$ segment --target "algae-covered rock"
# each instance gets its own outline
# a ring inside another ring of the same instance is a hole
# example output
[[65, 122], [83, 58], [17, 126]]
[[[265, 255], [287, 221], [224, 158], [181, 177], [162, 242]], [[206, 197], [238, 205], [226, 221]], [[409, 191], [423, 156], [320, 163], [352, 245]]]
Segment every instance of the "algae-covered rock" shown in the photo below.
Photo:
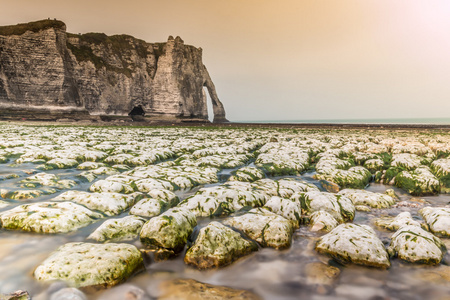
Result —
[[413, 225], [406, 225], [396, 231], [391, 238], [391, 242], [388, 248], [388, 253], [392, 256], [396, 256], [403, 260], [413, 263], [421, 263], [433, 265], [440, 263], [446, 252], [446, 248], [442, 241], [431, 233], [424, 230], [421, 227]]
[[408, 212], [403, 212], [394, 217], [389, 216], [381, 217], [375, 220], [375, 225], [393, 231], [395, 231], [402, 227], [410, 225], [421, 227], [420, 223], [411, 218], [411, 214]]
[[330, 232], [320, 238], [316, 245], [316, 251], [323, 254], [330, 256], [343, 263], [353, 263], [367, 266], [383, 268], [389, 268], [390, 266], [389, 256], [382, 242], [376, 235], [373, 229], [366, 225], [349, 224], [347, 223], [338, 226]]
[[0, 218], [3, 228], [7, 229], [27, 231], [41, 233], [62, 233], [69, 232], [88, 225], [96, 221], [96, 219], [102, 218], [102, 215], [91, 211], [83, 206], [69, 202], [42, 202], [38, 203], [28, 204], [18, 206], [10, 210], [0, 213]]
[[151, 190], [158, 189], [163, 189], [172, 191], [174, 188], [172, 184], [170, 182], [163, 180], [151, 178], [146, 178], [148, 179], [141, 179], [136, 181], [136, 189], [142, 192], [150, 192]]
[[0, 294], [0, 300], [31, 300], [31, 298], [28, 292], [20, 290], [19, 290], [9, 294]]
[[391, 165], [393, 167], [398, 167], [403, 168], [407, 170], [413, 170], [421, 166], [421, 160], [419, 156], [415, 154], [407, 153], [401, 153], [397, 154], [394, 154], [392, 158]]
[[114, 241], [116, 242], [121, 241], [132, 240], [138, 237], [140, 231], [146, 220], [136, 216], [126, 216], [126, 217], [115, 219], [111, 219], [107, 220], [101, 225], [93, 232], [86, 238], [101, 242], [110, 241]]
[[221, 299], [238, 300], [261, 300], [262, 298], [255, 294], [249, 291], [230, 288], [231, 287], [220, 286], [202, 283], [192, 279], [177, 279], [169, 281], [163, 282], [160, 287], [162, 295], [157, 300], [217, 300]]
[[299, 203], [286, 199], [274, 196], [263, 206], [273, 212], [291, 221], [292, 221], [294, 228], [298, 228], [300, 224], [301, 214], [301, 207]]
[[217, 222], [212, 222], [201, 229], [197, 238], [191, 248], [187, 251], [184, 259], [185, 263], [192, 265], [200, 269], [204, 269], [223, 266], [231, 263], [239, 258], [248, 254], [258, 249], [256, 243], [243, 239], [240, 234], [225, 226]]
[[125, 183], [112, 181], [104, 180], [100, 180], [91, 185], [91, 186], [89, 190], [93, 192], [97, 192], [116, 193], [123, 193], [127, 194], [135, 192], [134, 191], [133, 187], [130, 185]]
[[438, 179], [431, 173], [429, 169], [425, 167], [415, 169], [414, 171], [403, 171], [398, 174], [395, 178], [395, 186], [396, 186], [405, 190], [412, 195], [424, 195], [435, 194], [439, 193], [440, 189], [440, 183]]
[[431, 166], [430, 164], [431, 169], [436, 176], [440, 180], [441, 184], [441, 191], [445, 192], [446, 193], [450, 193], [450, 158], [441, 158], [443, 159], [438, 159], [432, 162]]
[[348, 189], [344, 189], [337, 194], [342, 195], [352, 200], [352, 201], [355, 206], [358, 205], [364, 205], [369, 206], [373, 208], [387, 208], [394, 204], [395, 204], [395, 199], [388, 195], [379, 193], [376, 193], [364, 190]]
[[253, 167], [243, 167], [239, 169], [233, 172], [232, 171], [232, 176], [228, 179], [231, 181], [237, 181], [252, 182], [265, 178], [265, 176], [264, 172], [260, 169]]
[[277, 249], [281, 249], [290, 247], [294, 228], [293, 227], [292, 222], [280, 216], [265, 209], [260, 208], [256, 208], [243, 215], [231, 218], [224, 221], [224, 224], [231, 226], [243, 232], [253, 240], [254, 240], [264, 247], [271, 247]]
[[302, 215], [309, 216], [314, 212], [321, 211], [325, 211], [331, 214], [335, 220], [340, 223], [353, 220], [355, 212], [355, 208], [351, 200], [346, 197], [342, 195], [338, 195], [330, 193], [313, 191], [314, 192], [308, 192], [303, 194], [301, 199], [302, 211]]
[[205, 217], [217, 215], [227, 215], [233, 211], [231, 205], [226, 201], [222, 199], [213, 196], [209, 196], [201, 194], [198, 194], [187, 198], [179, 204], [180, 207], [184, 207], [188, 209], [193, 212], [196, 216], [201, 217]]
[[370, 172], [374, 173], [383, 169], [384, 165], [384, 161], [378, 158], [374, 158], [376, 159], [370, 159], [364, 162], [364, 167], [370, 171]]
[[439, 236], [448, 237], [450, 236], [450, 208], [434, 207], [425, 207], [419, 211], [425, 221], [429, 227], [431, 232]]
[[166, 201], [161, 199], [155, 198], [144, 198], [135, 204], [130, 210], [130, 214], [143, 217], [152, 217], [160, 215], [162, 213], [171, 207], [169, 203], [169, 202]]
[[77, 166], [78, 165], [78, 161], [74, 159], [66, 158], [55, 158], [45, 163], [44, 169], [47, 170], [60, 169], [73, 168]]
[[277, 194], [273, 195], [275, 196], [279, 196], [283, 198], [289, 198], [296, 194], [308, 192], [313, 191], [319, 191], [319, 189], [313, 184], [302, 181], [297, 180], [290, 178], [283, 178], [285, 179], [281, 179], [276, 182], [278, 186], [277, 189]]
[[106, 167], [106, 164], [98, 162], [89, 161], [81, 163], [77, 167], [77, 169], [82, 170], [90, 170], [97, 169], [101, 167]]
[[335, 228], [335, 227], [339, 225], [338, 221], [329, 213], [325, 211], [316, 211], [311, 214], [310, 219], [310, 230], [313, 231], [323, 231], [328, 232]]
[[124, 211], [130, 207], [137, 201], [143, 197], [143, 195], [139, 193], [135, 193], [126, 195], [118, 193], [110, 193], [106, 192], [102, 193], [92, 193], [80, 191], [67, 191], [50, 200], [55, 201], [71, 201], [85, 206], [92, 210], [96, 210], [100, 211], [106, 215], [111, 216], [119, 214]]
[[0, 195], [2, 198], [16, 200], [21, 200], [32, 199], [37, 198], [43, 195], [48, 194], [56, 193], [56, 189], [29, 189], [31, 190], [26, 189], [14, 190], [0, 189]]
[[127, 279], [143, 262], [140, 251], [134, 246], [127, 244], [113, 244], [69, 243], [60, 247], [47, 258], [34, 272], [35, 278], [40, 281], [46, 281], [61, 280], [73, 287], [85, 287], [89, 286], [104, 287], [111, 287]]
[[140, 241], [144, 244], [154, 248], [160, 248], [171, 249], [176, 252], [180, 252], [186, 243], [189, 236], [193, 231], [193, 229], [197, 224], [195, 215], [190, 211], [185, 208], [180, 208], [176, 207], [171, 209], [160, 215], [149, 220], [143, 227], [140, 234]]

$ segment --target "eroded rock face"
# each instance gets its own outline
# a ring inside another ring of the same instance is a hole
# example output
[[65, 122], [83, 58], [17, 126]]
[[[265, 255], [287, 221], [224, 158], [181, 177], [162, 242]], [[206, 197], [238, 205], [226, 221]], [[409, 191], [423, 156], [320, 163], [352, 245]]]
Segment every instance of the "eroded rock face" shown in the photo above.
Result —
[[193, 265], [200, 269], [204, 269], [223, 266], [231, 263], [240, 257], [244, 256], [258, 249], [256, 243], [243, 239], [240, 234], [225, 226], [217, 222], [211, 222], [207, 227], [202, 228], [196, 240], [192, 246], [186, 253], [184, 260], [187, 264]]
[[388, 254], [382, 242], [376, 235], [374, 230], [367, 225], [345, 224], [341, 224], [330, 232], [320, 238], [316, 245], [316, 250], [320, 253], [328, 255], [336, 259], [341, 262], [347, 263], [351, 262], [357, 264], [382, 268], [390, 268], [390, 263]]
[[76, 287], [95, 286], [108, 287], [113, 286], [127, 279], [143, 262], [140, 251], [134, 246], [127, 244], [111, 244], [69, 243], [60, 247], [54, 252], [39, 266], [35, 270], [34, 275], [38, 281], [42, 281], [61, 280], [66, 282], [71, 286]]
[[226, 122], [224, 107], [218, 97], [214, 85], [206, 68], [202, 62], [202, 49], [184, 44], [183, 39], [169, 37], [168, 42], [151, 44], [127, 35], [106, 36], [100, 33], [90, 33], [81, 35], [66, 33], [66, 25], [60, 21], [45, 20], [20, 25], [30, 30], [18, 30], [19, 26], [0, 27], [0, 105], [3, 116], [13, 116], [16, 111], [22, 112], [20, 116], [48, 118], [89, 118], [89, 114], [94, 115], [146, 115], [154, 118], [183, 119], [208, 119], [206, 91], [211, 96], [214, 114], [214, 122]]

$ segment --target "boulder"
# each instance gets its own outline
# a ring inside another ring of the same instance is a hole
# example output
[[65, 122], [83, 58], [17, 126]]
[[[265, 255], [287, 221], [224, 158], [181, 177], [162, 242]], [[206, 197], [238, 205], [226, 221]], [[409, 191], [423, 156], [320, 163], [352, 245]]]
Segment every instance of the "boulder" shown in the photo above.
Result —
[[264, 172], [260, 169], [253, 167], [244, 167], [232, 172], [232, 176], [227, 180], [232, 181], [237, 181], [252, 182], [265, 178], [265, 176]]
[[388, 216], [379, 218], [375, 220], [375, 225], [387, 229], [387, 230], [396, 231], [400, 228], [404, 226], [412, 225], [415, 226], [422, 226], [417, 221], [413, 220], [410, 213], [408, 212], [403, 212], [394, 217]]
[[108, 216], [112, 216], [117, 215], [126, 210], [130, 207], [137, 201], [143, 197], [143, 194], [139, 193], [134, 193], [126, 195], [125, 194], [104, 192], [100, 193], [92, 193], [81, 191], [68, 191], [61, 194], [56, 197], [51, 199], [53, 201], [71, 201], [85, 206], [90, 209], [99, 211], [103, 213]]
[[398, 257], [403, 260], [413, 263], [420, 263], [432, 265], [439, 264], [443, 258], [446, 252], [446, 248], [442, 241], [431, 233], [424, 230], [420, 227], [415, 225], [406, 225], [397, 230], [391, 237], [391, 242], [388, 248], [388, 252], [391, 256]]
[[328, 232], [335, 228], [335, 227], [339, 225], [339, 224], [333, 216], [329, 213], [325, 211], [316, 211], [311, 214], [310, 221], [310, 230], [313, 231], [323, 231]]
[[101, 225], [92, 233], [86, 238], [94, 240], [99, 242], [112, 241], [116, 242], [121, 241], [132, 240], [138, 237], [140, 231], [146, 220], [135, 216], [128, 216], [118, 219], [111, 219], [107, 220]]
[[355, 208], [351, 200], [346, 197], [342, 195], [338, 195], [330, 193], [314, 191], [302, 194], [301, 202], [302, 208], [302, 215], [306, 216], [310, 216], [314, 212], [321, 211], [325, 211], [332, 215], [339, 223], [346, 221], [352, 221], [354, 217], [355, 212]]
[[431, 195], [439, 193], [440, 189], [440, 184], [439, 180], [435, 177], [427, 167], [416, 168], [414, 171], [403, 171], [396, 175], [394, 182], [396, 186], [405, 190], [412, 195]]
[[436, 207], [425, 207], [419, 211], [425, 221], [429, 227], [431, 232], [439, 236], [446, 237], [450, 237], [450, 208]]
[[281, 249], [290, 247], [294, 228], [293, 227], [292, 222], [280, 216], [265, 209], [260, 208], [256, 208], [243, 215], [224, 220], [224, 224], [229, 225], [245, 233], [249, 237], [257, 242], [264, 247], [271, 247], [277, 249]]
[[281, 198], [277, 196], [273, 196], [263, 207], [291, 221], [294, 228], [299, 228], [301, 217], [301, 209], [300, 204], [287, 199]]
[[217, 222], [212, 222], [200, 230], [199, 234], [194, 243], [187, 251], [184, 259], [185, 263], [192, 265], [200, 269], [204, 269], [224, 266], [229, 264], [241, 257], [246, 255], [258, 249], [257, 245], [252, 241], [245, 240], [240, 234], [229, 228]]
[[103, 217], [102, 215], [94, 212], [80, 205], [69, 202], [41, 202], [39, 203], [27, 204], [18, 206], [10, 210], [0, 213], [0, 218], [3, 228], [13, 230], [18, 230], [41, 233], [64, 233], [76, 230], [80, 228], [88, 225]]
[[112, 244], [69, 243], [60, 247], [47, 258], [42, 264], [38, 266], [34, 272], [35, 278], [39, 281], [48, 281], [59, 280], [64, 281], [72, 287], [85, 287], [89, 286], [102, 287], [110, 287], [122, 282], [135, 272], [137, 269], [143, 265], [143, 260], [139, 251], [135, 246], [127, 244]]
[[325, 254], [343, 263], [353, 263], [366, 266], [382, 268], [389, 268], [390, 266], [389, 256], [382, 242], [376, 235], [374, 230], [370, 227], [366, 225], [348, 224], [341, 224], [327, 234], [321, 237], [317, 243], [315, 249], [320, 253]]
[[88, 189], [92, 192], [97, 192], [116, 193], [120, 193], [129, 194], [134, 192], [134, 190], [132, 186], [128, 184], [120, 182], [111, 181], [105, 180], [100, 180], [91, 185], [92, 186]]
[[162, 248], [174, 250], [176, 252], [182, 251], [189, 237], [197, 223], [195, 215], [190, 211], [184, 208], [175, 207], [158, 216], [151, 219], [146, 223], [144, 225], [140, 234], [140, 239], [143, 244], [155, 248]]
[[358, 205], [364, 205], [369, 206], [373, 208], [387, 208], [394, 204], [395, 204], [395, 199], [388, 195], [379, 193], [369, 192], [371, 191], [352, 189], [344, 189], [337, 194], [342, 195], [351, 200], [355, 206]]

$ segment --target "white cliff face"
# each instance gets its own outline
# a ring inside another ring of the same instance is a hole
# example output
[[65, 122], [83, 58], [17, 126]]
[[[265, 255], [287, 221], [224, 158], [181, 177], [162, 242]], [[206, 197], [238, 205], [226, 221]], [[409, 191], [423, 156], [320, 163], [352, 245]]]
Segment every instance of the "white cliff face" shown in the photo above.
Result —
[[[91, 33], [80, 35], [66, 33], [64, 22], [46, 20], [16, 26], [0, 27], [0, 107], [7, 109], [1, 114], [12, 115], [8, 111], [14, 109], [26, 113], [38, 111], [61, 111], [66, 117], [75, 113], [79, 115], [119, 115], [126, 116], [135, 108], [142, 109], [146, 116], [155, 118], [172, 119], [208, 119], [205, 86], [212, 99], [215, 121], [226, 121], [224, 108], [218, 97], [208, 72], [202, 61], [202, 49], [187, 45], [178, 37], [174, 39], [170, 37], [166, 43], [150, 43], [125, 35], [108, 36], [98, 33]], [[26, 31], [14, 30], [21, 27], [34, 29]]]

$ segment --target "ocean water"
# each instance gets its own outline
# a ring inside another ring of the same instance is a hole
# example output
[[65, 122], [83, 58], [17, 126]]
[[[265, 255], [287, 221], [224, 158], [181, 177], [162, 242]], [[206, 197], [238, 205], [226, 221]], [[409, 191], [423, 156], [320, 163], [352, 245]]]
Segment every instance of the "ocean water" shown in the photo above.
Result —
[[251, 123], [318, 123], [316, 124], [325, 123], [348, 124], [433, 124], [450, 125], [450, 117], [448, 118], [400, 118], [378, 119], [338, 119], [302, 120], [233, 120], [234, 122]]

